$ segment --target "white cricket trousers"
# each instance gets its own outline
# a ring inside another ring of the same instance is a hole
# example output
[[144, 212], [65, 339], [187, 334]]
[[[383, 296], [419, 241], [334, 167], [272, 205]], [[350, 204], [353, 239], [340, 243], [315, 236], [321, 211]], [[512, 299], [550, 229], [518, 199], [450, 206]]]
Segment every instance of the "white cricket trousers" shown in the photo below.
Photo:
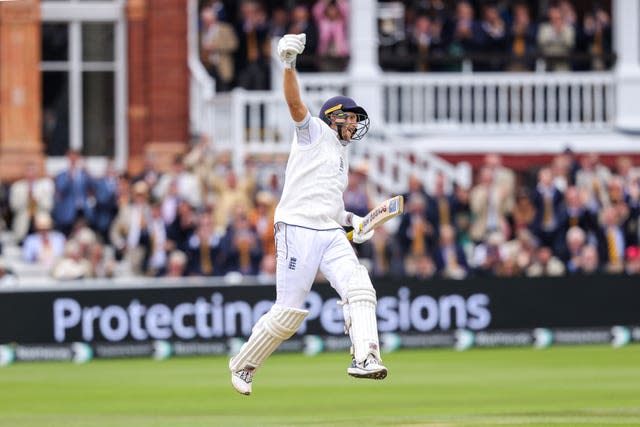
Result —
[[354, 270], [359, 263], [354, 251], [343, 230], [339, 229], [327, 230], [316, 230], [279, 223], [275, 225], [275, 237], [277, 257], [276, 286], [276, 304], [287, 307], [302, 309], [305, 299], [310, 291], [319, 270], [328, 280], [344, 302], [347, 298], [347, 284]]

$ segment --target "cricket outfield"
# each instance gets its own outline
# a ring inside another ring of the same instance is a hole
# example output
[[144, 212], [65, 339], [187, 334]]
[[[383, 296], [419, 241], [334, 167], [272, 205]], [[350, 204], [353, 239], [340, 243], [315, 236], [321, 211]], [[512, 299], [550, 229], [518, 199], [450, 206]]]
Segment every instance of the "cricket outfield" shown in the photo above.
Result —
[[349, 359], [346, 353], [327, 353], [312, 357], [296, 354], [274, 354], [256, 376], [253, 396], [238, 395], [230, 386], [226, 357], [186, 357], [157, 361], [149, 359], [96, 360], [80, 366], [67, 362], [18, 363], [0, 369], [0, 426], [100, 427], [105, 426], [297, 426], [301, 425], [354, 426], [381, 425], [406, 426], [513, 426], [640, 425], [640, 345], [615, 349], [607, 346], [582, 346], [554, 347], [543, 350], [525, 348], [476, 349], [464, 352], [449, 350], [405, 350], [383, 355], [390, 376], [384, 381], [358, 380], [345, 375]]

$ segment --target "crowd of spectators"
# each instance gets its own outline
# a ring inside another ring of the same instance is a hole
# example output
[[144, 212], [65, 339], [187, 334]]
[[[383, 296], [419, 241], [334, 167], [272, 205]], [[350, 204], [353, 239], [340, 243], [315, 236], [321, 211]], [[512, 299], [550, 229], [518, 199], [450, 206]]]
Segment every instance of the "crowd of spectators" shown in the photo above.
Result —
[[[118, 173], [110, 163], [99, 178], [86, 172], [80, 153], [68, 151], [68, 168], [52, 177], [40, 176], [35, 166], [28, 167], [23, 178], [4, 188], [5, 197], [0, 205], [5, 226], [21, 249], [21, 262], [38, 266], [44, 274], [59, 280], [129, 276], [165, 277], [249, 275], [269, 283], [274, 279], [276, 262], [273, 235], [273, 215], [282, 187], [283, 159], [264, 159], [249, 162], [245, 175], [236, 177], [227, 154], [215, 152], [205, 137], [184, 154], [176, 156], [169, 170], [158, 170], [154, 157], [149, 155], [143, 171], [135, 176]], [[412, 175], [407, 185], [405, 196], [406, 210], [393, 228], [378, 228], [372, 240], [355, 248], [373, 276], [462, 279], [470, 277], [529, 277], [603, 273], [640, 275], [640, 170], [629, 157], [620, 156], [612, 168], [601, 163], [596, 153], [577, 155], [568, 150], [531, 173], [518, 173], [502, 165], [501, 156], [487, 153], [469, 188], [460, 187], [440, 173], [427, 181]], [[346, 209], [364, 216], [377, 202], [372, 200], [366, 162], [354, 165], [344, 197]], [[3, 276], [10, 267], [4, 260], [0, 265]]]
[[[380, 11], [392, 4], [400, 7], [401, 14], [379, 13], [380, 64], [385, 71], [460, 71], [466, 61], [474, 71], [522, 71], [543, 68], [549, 71], [584, 70], [603, 70], [612, 65], [611, 21], [609, 11], [596, 1], [587, 9], [582, 1], [580, 10], [569, 0], [539, 2], [519, 0], [466, 0], [446, 2], [441, 0], [397, 0], [379, 2]], [[239, 1], [205, 0], [201, 2], [199, 19], [201, 60], [216, 82], [217, 91], [225, 91], [238, 87], [253, 90], [267, 90], [270, 85], [271, 40], [288, 33], [307, 33], [306, 51], [298, 57], [297, 68], [304, 72], [343, 71], [347, 67], [352, 49], [349, 38], [349, 17], [353, 12], [349, 0], [268, 1], [252, 0]]]

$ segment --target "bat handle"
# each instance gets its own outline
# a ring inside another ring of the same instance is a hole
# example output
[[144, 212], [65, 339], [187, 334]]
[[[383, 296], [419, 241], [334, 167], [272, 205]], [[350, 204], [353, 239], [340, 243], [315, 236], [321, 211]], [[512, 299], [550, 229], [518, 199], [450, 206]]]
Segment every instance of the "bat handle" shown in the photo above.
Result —
[[347, 233], [347, 239], [350, 241], [352, 241], [353, 237], [353, 230], [352, 230]]

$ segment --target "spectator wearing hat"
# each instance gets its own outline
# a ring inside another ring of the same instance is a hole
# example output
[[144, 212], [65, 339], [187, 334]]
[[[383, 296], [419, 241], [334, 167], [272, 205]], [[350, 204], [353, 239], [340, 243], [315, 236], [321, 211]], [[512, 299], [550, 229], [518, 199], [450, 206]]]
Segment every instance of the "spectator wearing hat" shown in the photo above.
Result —
[[54, 185], [52, 180], [47, 177], [39, 177], [37, 166], [33, 163], [27, 164], [23, 178], [13, 183], [10, 188], [9, 193], [9, 203], [13, 218], [12, 229], [14, 236], [18, 241], [22, 241], [29, 232], [33, 231], [33, 223], [35, 215], [39, 212], [43, 212], [50, 213], [53, 207], [54, 195]]
[[136, 274], [141, 274], [143, 270], [143, 262], [146, 256], [146, 245], [148, 242], [148, 229], [147, 225], [150, 217], [149, 190], [147, 184], [143, 181], [138, 181], [132, 187], [132, 199], [130, 203], [121, 207], [116, 218], [111, 225], [110, 234], [110, 239], [116, 250], [116, 255], [118, 259], [126, 258], [133, 273]]
[[35, 217], [35, 232], [27, 236], [23, 243], [23, 260], [28, 263], [36, 263], [46, 268], [52, 267], [56, 260], [63, 255], [66, 238], [63, 234], [57, 231], [53, 230], [53, 222], [51, 216], [45, 212], [38, 212]]

